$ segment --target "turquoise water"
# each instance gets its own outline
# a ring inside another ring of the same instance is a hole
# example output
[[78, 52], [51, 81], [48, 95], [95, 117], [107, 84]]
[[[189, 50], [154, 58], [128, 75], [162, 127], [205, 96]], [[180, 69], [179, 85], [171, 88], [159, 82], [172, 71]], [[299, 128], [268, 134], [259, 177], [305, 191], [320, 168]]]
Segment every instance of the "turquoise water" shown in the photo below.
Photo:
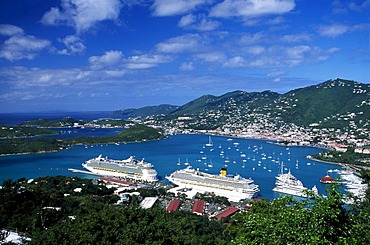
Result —
[[[293, 175], [300, 179], [306, 187], [311, 188], [316, 184], [320, 193], [324, 193], [326, 185], [319, 183], [320, 178], [327, 174], [327, 170], [341, 168], [336, 165], [322, 163], [307, 159], [307, 155], [313, 155], [322, 151], [321, 149], [306, 147], [285, 147], [276, 145], [263, 140], [242, 139], [212, 136], [213, 147], [204, 146], [208, 141], [208, 135], [173, 135], [169, 139], [156, 141], [115, 145], [109, 145], [79, 146], [74, 146], [70, 149], [55, 153], [10, 156], [0, 157], [0, 183], [6, 179], [33, 178], [41, 176], [50, 176], [61, 175], [85, 177], [91, 177], [90, 175], [71, 173], [68, 168], [82, 169], [81, 163], [100, 154], [113, 159], [123, 159], [133, 155], [138, 159], [144, 158], [155, 166], [161, 181], [166, 182], [165, 176], [178, 169], [185, 168], [184, 162], [188, 161], [191, 166], [200, 170], [215, 174], [219, 173], [220, 169], [227, 164], [228, 173], [239, 174], [244, 177], [250, 177], [261, 187], [260, 196], [265, 198], [272, 199], [279, 196], [271, 190], [275, 183], [275, 176], [280, 172], [280, 166], [277, 162], [283, 162], [286, 169], [290, 169]], [[211, 162], [214, 167], [208, 167]], [[336, 177], [335, 172], [330, 175]], [[243, 159], [246, 161], [243, 168]], [[181, 165], [177, 165], [180, 159]], [[229, 158], [229, 162], [224, 161]], [[223, 155], [220, 154], [223, 149]]]

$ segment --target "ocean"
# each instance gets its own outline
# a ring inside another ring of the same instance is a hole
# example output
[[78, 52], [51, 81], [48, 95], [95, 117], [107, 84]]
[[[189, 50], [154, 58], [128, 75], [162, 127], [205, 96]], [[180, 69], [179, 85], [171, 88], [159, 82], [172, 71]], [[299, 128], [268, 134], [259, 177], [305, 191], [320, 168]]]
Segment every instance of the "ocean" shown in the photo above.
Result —
[[[316, 185], [320, 193], [325, 194], [326, 185], [319, 183], [320, 178], [327, 174], [328, 170], [341, 168], [337, 165], [327, 164], [307, 159], [307, 156], [316, 154], [324, 150], [310, 147], [284, 147], [265, 140], [242, 139], [218, 136], [212, 136], [213, 147], [206, 146], [209, 140], [209, 135], [191, 134], [170, 135], [168, 139], [148, 142], [120, 144], [121, 145], [107, 144], [87, 146], [80, 145], [71, 147], [70, 149], [54, 153], [7, 156], [0, 157], [0, 184], [6, 179], [16, 180], [23, 177], [28, 179], [43, 176], [54, 176], [58, 175], [77, 176], [87, 178], [95, 178], [90, 175], [69, 172], [68, 168], [83, 169], [81, 165], [84, 161], [102, 154], [112, 159], [124, 159], [133, 154], [138, 159], [146, 158], [145, 160], [152, 163], [157, 171], [161, 182], [166, 182], [165, 176], [178, 169], [187, 167], [183, 164], [187, 162], [196, 169], [217, 175], [222, 167], [226, 167], [229, 174], [239, 174], [243, 177], [251, 177], [260, 187], [260, 197], [264, 198], [273, 199], [280, 195], [272, 191], [275, 184], [275, 177], [280, 171], [279, 161], [283, 163], [286, 171], [290, 170], [294, 176], [301, 180], [306, 187], [311, 188]], [[333, 177], [339, 177], [334, 173], [329, 173]]]

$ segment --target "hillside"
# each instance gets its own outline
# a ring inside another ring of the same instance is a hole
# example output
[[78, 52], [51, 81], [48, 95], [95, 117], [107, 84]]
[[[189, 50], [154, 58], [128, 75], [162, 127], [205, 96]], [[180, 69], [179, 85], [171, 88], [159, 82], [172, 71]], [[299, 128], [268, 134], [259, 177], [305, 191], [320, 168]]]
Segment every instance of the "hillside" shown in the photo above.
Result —
[[252, 103], [256, 106], [260, 105], [264, 105], [267, 101], [271, 101], [279, 96], [279, 94], [274, 92], [269, 91], [259, 92], [251, 92], [251, 93], [243, 91], [233, 91], [220, 96], [207, 95], [203, 96], [184, 105], [180, 107], [175, 111], [171, 114], [177, 114], [181, 115], [188, 114], [195, 114], [209, 110], [214, 110], [220, 108], [227, 110], [234, 106], [241, 106], [247, 103]]
[[[192, 101], [180, 107], [171, 114], [180, 115], [197, 115], [203, 118], [207, 115], [217, 115], [218, 117], [213, 128], [220, 127], [227, 120], [245, 122], [249, 122], [255, 120], [265, 119], [287, 123], [293, 123], [297, 125], [306, 126], [313, 124], [323, 127], [333, 127], [340, 128], [348, 126], [350, 123], [357, 124], [362, 127], [369, 128], [370, 114], [370, 85], [342, 79], [337, 79], [333, 80], [329, 80], [320, 84], [293, 90], [284, 94], [280, 94], [269, 91], [248, 93], [244, 91], [234, 91], [220, 96], [206, 95]], [[213, 119], [209, 117], [207, 125], [212, 124]]]
[[353, 121], [358, 122], [361, 120], [370, 120], [370, 85], [342, 79], [334, 79], [317, 85], [291, 91], [281, 96], [278, 105], [285, 109], [281, 116], [286, 122], [291, 122], [300, 125], [307, 125], [311, 123], [317, 123], [323, 125], [332, 125], [334, 120], [336, 124], [344, 124], [340, 121]]

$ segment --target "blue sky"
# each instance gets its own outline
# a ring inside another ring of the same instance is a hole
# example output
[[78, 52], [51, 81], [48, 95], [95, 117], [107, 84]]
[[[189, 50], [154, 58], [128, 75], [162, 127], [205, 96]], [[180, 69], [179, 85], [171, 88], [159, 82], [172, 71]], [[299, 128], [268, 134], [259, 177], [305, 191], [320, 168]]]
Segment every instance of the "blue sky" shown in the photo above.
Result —
[[243, 90], [249, 92], [269, 90], [281, 93], [297, 88], [308, 86], [339, 77], [365, 83], [370, 82], [370, 0], [162, 0], [0, 0], [0, 112], [26, 112], [56, 110], [78, 111], [111, 110], [134, 108], [150, 105], [169, 104], [180, 105], [206, 94], [220, 95], [235, 90]]

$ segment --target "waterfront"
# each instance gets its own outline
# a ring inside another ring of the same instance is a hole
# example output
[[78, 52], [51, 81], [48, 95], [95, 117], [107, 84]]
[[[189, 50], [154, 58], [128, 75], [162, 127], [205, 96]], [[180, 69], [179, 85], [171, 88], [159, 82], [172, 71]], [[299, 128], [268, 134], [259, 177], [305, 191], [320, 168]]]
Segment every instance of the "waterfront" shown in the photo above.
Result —
[[[316, 185], [322, 194], [326, 186], [318, 181], [331, 169], [339, 169], [340, 166], [309, 160], [307, 156], [319, 153], [322, 149], [307, 147], [285, 147], [272, 144], [264, 140], [241, 139], [216, 136], [212, 136], [213, 147], [205, 146], [208, 142], [208, 136], [195, 134], [172, 135], [165, 140], [138, 143], [83, 146], [83, 145], [74, 146], [67, 150], [55, 153], [9, 156], [0, 157], [0, 182], [6, 179], [33, 178], [40, 176], [55, 175], [63, 175], [96, 178], [90, 175], [68, 172], [68, 168], [82, 169], [81, 163], [100, 154], [113, 159], [124, 159], [134, 154], [138, 160], [143, 158], [154, 165], [162, 182], [166, 182], [164, 177], [178, 169], [186, 167], [185, 162], [200, 170], [215, 174], [219, 173], [220, 169], [226, 165], [229, 173], [238, 174], [244, 177], [251, 177], [260, 187], [261, 197], [272, 199], [279, 195], [271, 191], [275, 183], [275, 176], [281, 171], [278, 162], [283, 162], [286, 169], [290, 169], [293, 174], [302, 181], [306, 187], [311, 188]], [[337, 177], [333, 172], [332, 177]]]

